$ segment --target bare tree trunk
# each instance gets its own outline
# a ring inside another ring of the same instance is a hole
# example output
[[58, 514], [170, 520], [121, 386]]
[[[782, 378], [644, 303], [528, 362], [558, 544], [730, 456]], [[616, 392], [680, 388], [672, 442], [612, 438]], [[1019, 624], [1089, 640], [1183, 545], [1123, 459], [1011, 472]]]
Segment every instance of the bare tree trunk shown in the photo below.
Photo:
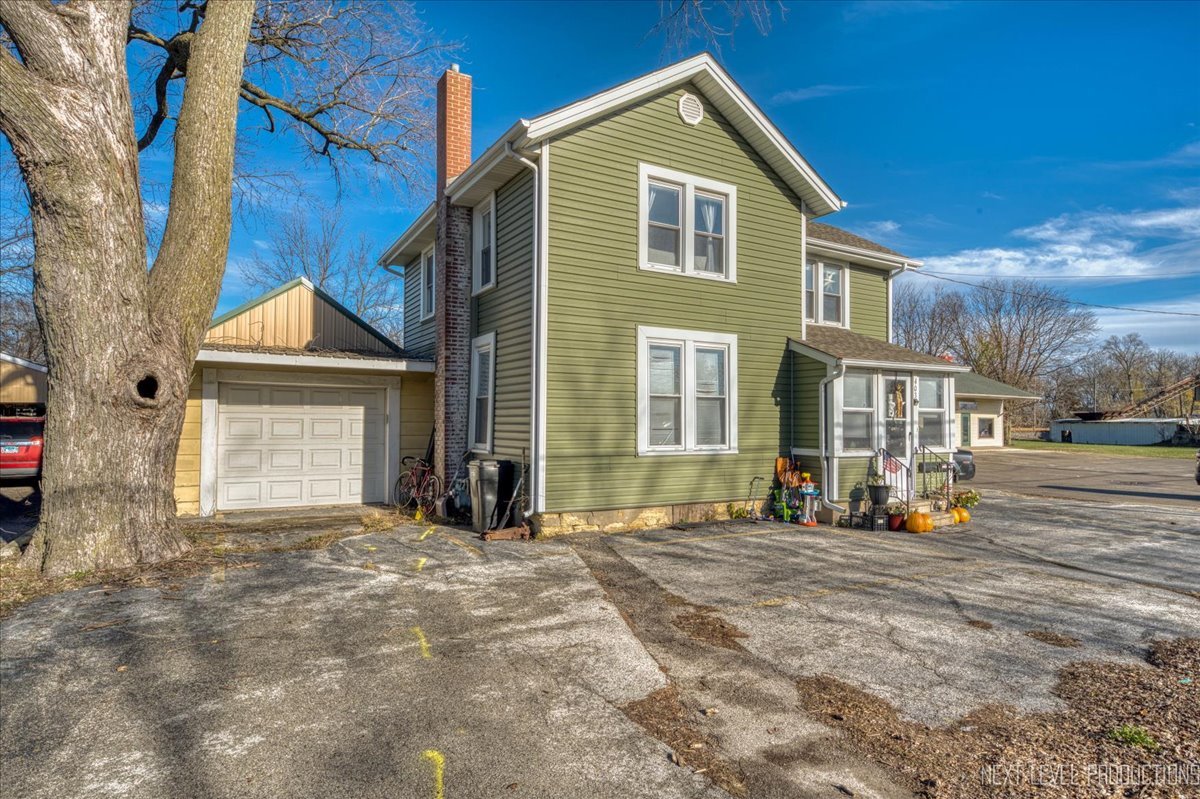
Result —
[[0, 54], [0, 78], [7, 86], [0, 107], [0, 126], [9, 138], [30, 191], [35, 240], [35, 303], [46, 341], [49, 375], [42, 517], [23, 562], [52, 575], [168, 559], [188, 549], [175, 527], [174, 466], [192, 366], [207, 321], [215, 306], [228, 245], [236, 102], [253, 3], [211, 3], [205, 23], [195, 37], [176, 138], [176, 167], [166, 233], [154, 269], [148, 272], [138, 173], [138, 159], [125, 58], [129, 2], [76, 3], [66, 7], [0, 0], [0, 19], [15, 41], [23, 62]]

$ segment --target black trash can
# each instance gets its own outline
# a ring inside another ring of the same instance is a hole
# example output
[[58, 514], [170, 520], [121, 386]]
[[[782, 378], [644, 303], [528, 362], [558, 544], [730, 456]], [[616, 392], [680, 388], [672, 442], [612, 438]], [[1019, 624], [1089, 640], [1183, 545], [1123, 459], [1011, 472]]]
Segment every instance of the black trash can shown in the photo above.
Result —
[[473, 529], [478, 533], [504, 526], [505, 520], [501, 518], [508, 506], [512, 491], [512, 481], [513, 465], [511, 461], [484, 460], [475, 460], [468, 463], [470, 497]]

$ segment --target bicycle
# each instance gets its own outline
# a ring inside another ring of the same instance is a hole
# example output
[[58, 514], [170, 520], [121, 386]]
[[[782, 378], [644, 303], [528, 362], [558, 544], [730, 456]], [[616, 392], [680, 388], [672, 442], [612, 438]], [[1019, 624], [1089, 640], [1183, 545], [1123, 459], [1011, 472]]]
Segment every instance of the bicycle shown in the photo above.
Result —
[[394, 491], [394, 500], [396, 505], [402, 508], [408, 508], [415, 505], [422, 515], [428, 517], [434, 513], [439, 499], [443, 496], [441, 479], [434, 473], [433, 466], [426, 460], [413, 456], [407, 456], [402, 460], [401, 465], [410, 467], [398, 478]]

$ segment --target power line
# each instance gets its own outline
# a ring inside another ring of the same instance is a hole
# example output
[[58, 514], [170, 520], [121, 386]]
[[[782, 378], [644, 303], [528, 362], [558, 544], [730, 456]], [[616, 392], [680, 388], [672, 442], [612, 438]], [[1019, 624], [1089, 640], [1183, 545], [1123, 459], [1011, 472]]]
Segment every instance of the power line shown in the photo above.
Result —
[[[1200, 317], [1200, 313], [1152, 309], [1091, 303], [1065, 298], [1061, 298], [1063, 302], [1079, 306], [1141, 313], [1193, 317]], [[1037, 297], [1030, 294], [999, 286], [987, 286], [914, 269], [913, 273], [935, 279], [985, 290], [993, 290], [1023, 297]]]
[[[1148, 279], [1194, 277], [1200, 277], [1200, 270], [1190, 272], [1139, 274], [1087, 275], [1042, 275], [1032, 274], [1010, 275], [989, 275], [990, 278], [1007, 279], [1069, 280], [1088, 280], [1101, 281], [1131, 279]], [[972, 272], [919, 269], [920, 273], [935, 275], [955, 275], [980, 277], [979, 273]]]

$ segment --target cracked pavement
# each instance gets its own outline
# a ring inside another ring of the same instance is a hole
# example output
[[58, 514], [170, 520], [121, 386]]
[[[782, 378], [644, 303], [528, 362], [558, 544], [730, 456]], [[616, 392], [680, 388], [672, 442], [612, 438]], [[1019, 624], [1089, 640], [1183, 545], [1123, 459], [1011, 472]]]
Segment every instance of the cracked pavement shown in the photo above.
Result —
[[[540, 542], [479, 542], [458, 531], [412, 527], [345, 539], [326, 551], [250, 555], [251, 567], [219, 570], [170, 587], [107, 591], [94, 587], [41, 599], [0, 622], [0, 734], [4, 743], [0, 797], [434, 797], [435, 754], [441, 758], [446, 796], [715, 797], [728, 795], [691, 770], [671, 763], [669, 747], [629, 720], [619, 708], [673, 682], [693, 724], [715, 743], [755, 797], [905, 797], [905, 784], [875, 765], [845, 754], [838, 733], [802, 711], [795, 680], [827, 673], [890, 701], [903, 716], [930, 724], [945, 724], [986, 703], [1005, 702], [1027, 711], [1053, 708], [1057, 668], [1077, 659], [1138, 662], [1151, 639], [1200, 635], [1200, 522], [1187, 510], [1035, 499], [990, 493], [971, 524], [924, 536], [743, 522], [607, 536], [575, 536]], [[694, 640], [671, 622], [682, 602], [705, 606], [747, 635], [731, 650]], [[1079, 647], [1058, 648], [1025, 635], [1035, 629], [1071, 636]]]

